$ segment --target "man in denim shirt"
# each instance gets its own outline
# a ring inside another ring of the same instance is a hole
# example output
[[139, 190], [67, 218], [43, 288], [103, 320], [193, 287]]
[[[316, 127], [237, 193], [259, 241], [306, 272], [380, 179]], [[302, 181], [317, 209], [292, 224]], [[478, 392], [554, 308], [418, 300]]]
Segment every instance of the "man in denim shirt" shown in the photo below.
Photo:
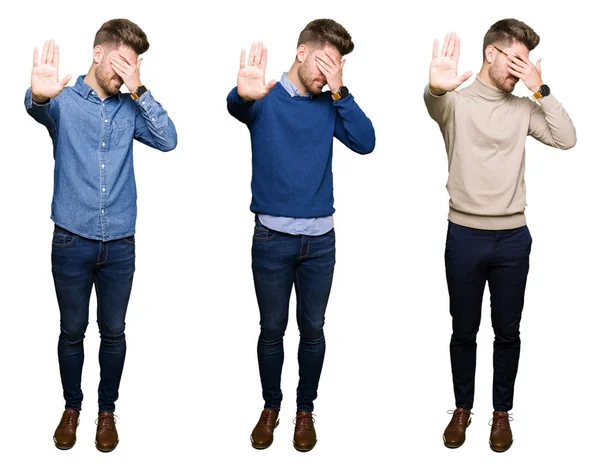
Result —
[[[87, 75], [79, 77], [73, 87], [65, 87], [72, 76], [58, 80], [59, 50], [53, 40], [46, 41], [40, 59], [35, 49], [30, 89], [26, 91], [25, 104], [28, 113], [47, 128], [53, 143], [55, 164], [52, 219], [55, 223], [52, 247], [52, 270], [61, 316], [58, 352], [61, 378], [66, 406], [53, 440], [58, 449], [69, 449], [74, 445], [82, 400], [81, 379], [84, 355], [83, 341], [88, 319], [91, 290], [95, 285], [98, 307], [97, 320], [101, 336], [100, 353], [99, 412], [95, 447], [104, 452], [112, 451], [118, 444], [114, 413], [125, 356], [125, 316], [135, 268], [135, 249], [136, 193], [132, 151], [134, 138], [161, 151], [173, 150], [178, 142], [175, 127], [165, 111], [140, 80], [140, 55], [150, 48], [146, 35], [137, 25], [126, 19], [114, 19], [103, 24], [95, 37], [92, 64]], [[131, 94], [124, 94], [119, 91], [124, 83]]]

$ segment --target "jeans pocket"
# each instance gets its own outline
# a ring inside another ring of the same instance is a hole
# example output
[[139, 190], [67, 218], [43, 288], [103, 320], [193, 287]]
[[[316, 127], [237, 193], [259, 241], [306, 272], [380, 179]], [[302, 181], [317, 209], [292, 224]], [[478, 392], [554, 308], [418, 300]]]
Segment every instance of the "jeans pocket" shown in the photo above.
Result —
[[255, 240], [271, 240], [276, 236], [276, 232], [264, 226], [260, 222], [257, 217], [255, 224], [253, 238]]
[[65, 230], [59, 228], [55, 228], [53, 235], [52, 246], [57, 247], [68, 247], [73, 245], [77, 239], [77, 235]]
[[124, 242], [131, 245], [135, 245], [135, 235], [132, 235], [124, 238], [122, 238]]

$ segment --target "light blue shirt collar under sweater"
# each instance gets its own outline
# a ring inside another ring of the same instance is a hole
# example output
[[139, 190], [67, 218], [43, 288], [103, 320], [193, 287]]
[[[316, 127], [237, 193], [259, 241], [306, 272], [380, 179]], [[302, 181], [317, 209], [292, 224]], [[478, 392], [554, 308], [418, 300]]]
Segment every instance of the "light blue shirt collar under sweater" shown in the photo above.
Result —
[[[296, 235], [318, 236], [326, 233], [333, 229], [333, 215], [317, 218], [299, 218], [283, 217], [260, 214], [258, 216], [261, 223], [268, 228], [279, 232]], [[299, 89], [287, 78], [287, 72], [283, 72], [280, 82], [284, 89], [292, 96], [301, 96]]]

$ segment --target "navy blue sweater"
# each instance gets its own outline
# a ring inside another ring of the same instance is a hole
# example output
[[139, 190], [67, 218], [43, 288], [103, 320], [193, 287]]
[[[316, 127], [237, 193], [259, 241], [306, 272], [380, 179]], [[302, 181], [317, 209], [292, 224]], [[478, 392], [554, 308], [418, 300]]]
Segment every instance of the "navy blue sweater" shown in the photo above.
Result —
[[230, 114], [248, 126], [251, 135], [252, 157], [252, 201], [250, 209], [255, 213], [298, 218], [313, 218], [327, 216], [334, 213], [332, 162], [333, 136], [338, 139], [349, 148], [360, 154], [367, 154], [373, 151], [375, 144], [375, 136], [372, 124], [357, 104], [352, 95], [333, 101], [329, 92], [303, 97], [290, 95], [279, 82], [266, 96], [256, 101], [246, 101], [239, 96], [236, 87], [227, 96], [227, 106]]

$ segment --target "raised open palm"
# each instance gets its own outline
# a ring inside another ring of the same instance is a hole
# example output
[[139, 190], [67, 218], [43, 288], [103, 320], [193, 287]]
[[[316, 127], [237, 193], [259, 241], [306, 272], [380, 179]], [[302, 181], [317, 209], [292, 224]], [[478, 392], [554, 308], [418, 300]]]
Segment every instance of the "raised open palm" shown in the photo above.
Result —
[[61, 80], [59, 80], [58, 70], [59, 62], [59, 49], [53, 40], [45, 41], [41, 56], [38, 61], [38, 48], [34, 48], [33, 63], [33, 67], [31, 75], [31, 90], [34, 101], [41, 102], [55, 97], [61, 92], [71, 79], [71, 75], [67, 75]]
[[238, 73], [237, 86], [238, 94], [243, 98], [247, 100], [257, 100], [263, 98], [271, 89], [276, 84], [276, 80], [272, 80], [267, 84], [265, 84], [265, 74], [267, 62], [267, 50], [263, 45], [261, 41], [257, 44], [253, 43], [251, 47], [247, 65], [246, 63], [246, 51], [242, 50], [240, 58], [240, 68]]
[[458, 73], [458, 61], [460, 53], [460, 40], [454, 32], [446, 35], [441, 51], [438, 56], [438, 39], [434, 41], [433, 51], [429, 74], [429, 84], [432, 91], [445, 92], [454, 90], [472, 76], [472, 72], [467, 72], [459, 76]]

